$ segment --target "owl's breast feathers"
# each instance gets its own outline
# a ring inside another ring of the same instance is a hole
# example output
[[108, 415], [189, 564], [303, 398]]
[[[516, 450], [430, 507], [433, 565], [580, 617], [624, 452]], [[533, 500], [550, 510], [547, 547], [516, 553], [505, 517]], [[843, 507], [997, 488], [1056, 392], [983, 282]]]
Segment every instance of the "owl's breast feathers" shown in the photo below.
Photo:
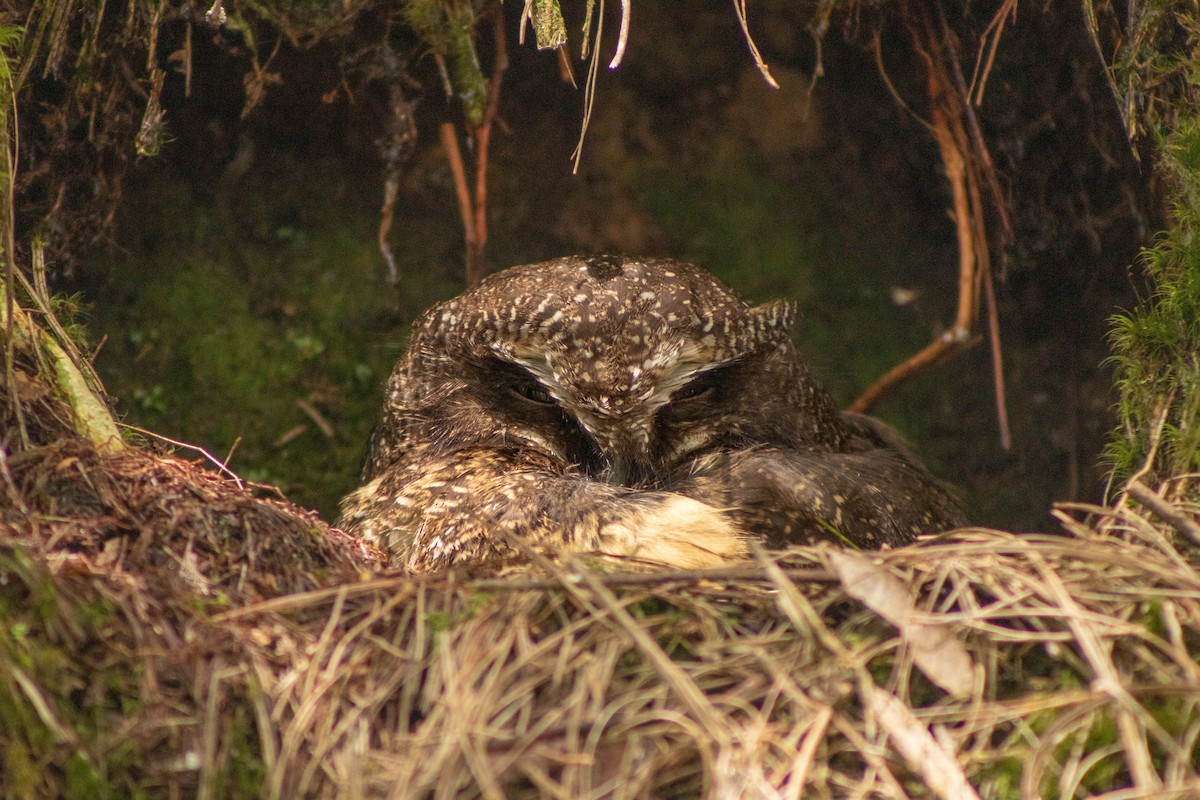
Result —
[[513, 459], [491, 450], [471, 449], [439, 455], [420, 445], [404, 460], [349, 495], [343, 502], [342, 527], [384, 548], [399, 564], [418, 572], [451, 564], [515, 555], [530, 549], [542, 552], [608, 552], [684, 567], [712, 566], [747, 555], [746, 536], [723, 511], [675, 492], [635, 490], [602, 482], [561, 469], [560, 465], [532, 453]]
[[682, 566], [711, 564], [745, 555], [749, 536], [775, 546], [833, 538], [862, 548], [910, 542], [918, 533], [942, 531], [966, 522], [956, 501], [885, 425], [856, 415], [840, 415], [789, 340], [795, 311], [789, 302], [750, 307], [704, 270], [678, 262], [604, 257], [568, 258], [499, 272], [465, 294], [430, 309], [415, 324], [408, 350], [390, 377], [385, 405], [364, 469], [364, 485], [343, 500], [342, 527], [380, 544], [410, 569], [423, 570], [523, 551], [604, 551]]

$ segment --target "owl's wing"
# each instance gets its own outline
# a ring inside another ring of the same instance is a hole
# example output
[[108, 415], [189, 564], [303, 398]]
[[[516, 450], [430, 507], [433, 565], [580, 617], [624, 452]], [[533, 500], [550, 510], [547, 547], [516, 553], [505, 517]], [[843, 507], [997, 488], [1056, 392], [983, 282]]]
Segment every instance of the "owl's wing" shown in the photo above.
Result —
[[471, 449], [442, 454], [419, 450], [382, 473], [343, 500], [340, 527], [384, 548], [396, 558], [396, 563], [418, 572], [464, 562], [519, 554], [527, 548], [541, 552], [598, 552], [635, 557], [683, 568], [714, 565], [746, 555], [745, 537], [727, 514], [700, 501], [672, 492], [631, 490], [563, 472], [561, 465], [531, 456], [511, 457], [491, 449]]
[[771, 547], [831, 540], [863, 548], [910, 543], [918, 534], [939, 532], [967, 524], [959, 503], [945, 487], [905, 454], [889, 447], [842, 453], [762, 447], [705, 456], [696, 462], [689, 475], [670, 488], [709, 504], [726, 508], [748, 534], [762, 536]]
[[921, 466], [921, 462], [910, 444], [899, 431], [880, 419], [870, 415], [848, 411], [841, 411], [838, 415], [843, 428], [849, 435], [849, 439], [841, 450], [853, 452], [887, 449], [894, 451], [915, 465]]

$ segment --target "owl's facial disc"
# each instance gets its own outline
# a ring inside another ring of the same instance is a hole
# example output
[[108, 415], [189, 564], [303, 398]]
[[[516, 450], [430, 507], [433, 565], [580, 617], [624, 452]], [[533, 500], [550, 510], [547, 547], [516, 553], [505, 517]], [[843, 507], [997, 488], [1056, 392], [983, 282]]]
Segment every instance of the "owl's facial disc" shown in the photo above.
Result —
[[[586, 373], [573, 369], [575, 360], [555, 358], [553, 351], [509, 353], [509, 363], [521, 373], [523, 379], [509, 383], [509, 391], [519, 397], [533, 415], [539, 407], [555, 406], [564, 424], [576, 429], [592, 443], [599, 462], [582, 465], [598, 479], [621, 486], [644, 487], [660, 483], [678, 459], [708, 444], [713, 431], [705, 426], [696, 426], [692, 419], [703, 419], [705, 407], [722, 381], [727, 363], [706, 362], [686, 342], [671, 349], [675, 358], [637, 365], [606, 363], [605, 368]], [[672, 409], [671, 425], [660, 424], [658, 417], [665, 407]]]

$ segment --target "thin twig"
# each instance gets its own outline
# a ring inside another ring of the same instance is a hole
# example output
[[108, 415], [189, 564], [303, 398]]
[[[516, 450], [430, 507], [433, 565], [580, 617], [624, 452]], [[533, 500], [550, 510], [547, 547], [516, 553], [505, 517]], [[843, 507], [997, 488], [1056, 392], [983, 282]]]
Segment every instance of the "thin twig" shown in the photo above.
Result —
[[44, 697], [41, 689], [36, 682], [28, 677], [18, 664], [8, 661], [5, 666], [7, 672], [12, 678], [48, 732], [52, 733], [57, 743], [69, 743], [90, 767], [95, 768], [88, 751], [72, 728], [65, 725], [59, 720], [50, 702]]
[[585, 138], [589, 128], [595, 97], [599, 63], [599, 49], [603, 30], [604, 0], [599, 0], [597, 13], [595, 14], [596, 24], [595, 42], [591, 45], [588, 33], [590, 32], [594, 0], [588, 0], [588, 14], [585, 23], [582, 54], [582, 58], [588, 58], [589, 48], [591, 54], [587, 71], [584, 90], [584, 106], [579, 137], [572, 153], [572, 173], [577, 174], [580, 166]]
[[[16, 267], [15, 256], [15, 190], [19, 136], [16, 95], [21, 83], [20, 79], [3, 88], [9, 91], [11, 107], [0, 110], [0, 143], [3, 172], [6, 178], [3, 187], [3, 206], [0, 210], [0, 245], [4, 249], [2, 253], [4, 276], [1, 282], [4, 293], [5, 382], [10, 406], [17, 425], [22, 447], [29, 448], [30, 440], [20, 397], [16, 389], [15, 364], [15, 317], [20, 311], [15, 298], [14, 277], [20, 274]], [[32, 60], [27, 58], [22, 68], [22, 76]]]
[[[943, 40], [949, 49], [943, 64], [948, 64], [948, 72], [957, 91], [957, 104], [961, 113], [959, 119], [965, 119], [970, 136], [970, 147], [967, 151], [970, 157], [969, 167], [988, 187], [992, 205], [999, 219], [1006, 240], [1014, 234], [1003, 193], [971, 99], [970, 92], [963, 75], [956, 45], [956, 40], [946, 20], [943, 7], [939, 1], [937, 7]], [[1001, 264], [1000, 278], [1004, 279], [1004, 270]], [[982, 207], [978, 207], [976, 211], [982, 215]]]
[[28, 516], [30, 511], [16, 484], [8, 464], [8, 441], [0, 441], [0, 472], [12, 506], [22, 514]]
[[[758, 566], [741, 566], [683, 570], [663, 570], [652, 573], [609, 573], [596, 576], [599, 580], [609, 587], [629, 586], [661, 586], [665, 585], [755, 581], [760, 582], [770, 580]], [[560, 583], [553, 581], [526, 581], [516, 582], [504, 579], [482, 579], [467, 582], [472, 589], [480, 591], [499, 591], [504, 592], [533, 591], [560, 588]], [[818, 568], [784, 569], [783, 571], [791, 580], [807, 583], [836, 584], [838, 580], [823, 569]]]
[[881, 400], [897, 388], [912, 375], [918, 374], [926, 368], [957, 352], [961, 345], [956, 343], [949, 330], [916, 354], [894, 367], [878, 379], [848, 406], [848, 410], [857, 413], [867, 413]]
[[389, 284], [394, 290], [398, 287], [399, 281], [398, 268], [389, 241], [389, 235], [394, 219], [394, 211], [399, 189], [399, 173], [388, 172], [384, 186], [384, 198], [380, 211], [380, 221], [377, 234], [377, 244], [387, 267]]
[[1181, 513], [1170, 503], [1139, 480], [1133, 479], [1126, 486], [1126, 490], [1129, 495], [1148, 508], [1177, 530], [1194, 544], [1200, 545], [1200, 524]]
[[872, 41], [872, 50], [874, 55], [878, 73], [896, 104], [913, 119], [928, 130], [932, 127], [930, 122], [916, 113], [902, 96], [891, 79], [883, 59], [881, 33], [876, 29]]
[[1128, 485], [1148, 474], [1154, 469], [1154, 465], [1163, 436], [1167, 418], [1172, 407], [1177, 393], [1173, 387], [1165, 397], [1161, 398], [1155, 409], [1153, 424], [1149, 427], [1149, 438], [1146, 455], [1141, 465], [1127, 480], [1126, 485], [1115, 504], [1119, 507], [1124, 505], [1129, 492]]
[[993, 67], [1000, 40], [1008, 17], [1012, 16], [1015, 22], [1017, 7], [1017, 0], [1004, 0], [1003, 4], [986, 27], [981, 36], [975, 65], [969, 87], [968, 96], [974, 105], [981, 105], [987, 82]]
[[[635, 622], [629, 612], [613, 593], [590, 572], [582, 571], [570, 576], [564, 576], [563, 587], [569, 592], [578, 592], [577, 588], [572, 583], [571, 578], [578, 576], [588, 587], [642, 653], [654, 666], [703, 728], [716, 738], [726, 729], [720, 724], [721, 714], [689, 675], [665, 653], [660, 645], [641, 627]], [[728, 744], [718, 739], [720, 745]]]
[[[695, 584], [750, 581], [772, 583], [772, 578], [756, 565], [683, 570], [660, 570], [652, 573], [620, 572], [595, 574], [595, 580], [607, 587], [660, 586], [676, 584]], [[214, 615], [210, 621], [221, 622], [257, 614], [287, 611], [317, 605], [337, 596], [344, 587], [334, 586], [275, 598]], [[379, 592], [384, 595], [414, 591], [419, 587], [439, 582], [440, 576], [435, 573], [384, 574], [355, 584], [346, 589], [348, 598]], [[468, 592], [537, 592], [563, 589], [563, 580], [557, 579], [515, 581], [509, 578], [463, 579], [461, 588]], [[822, 567], [779, 569], [791, 582], [837, 584], [838, 580]], [[539, 560], [544, 568], [551, 561]]]
[[[1142, 729], [1149, 717], [1127, 690], [1113, 662], [1111, 644], [1106, 642], [1067, 588], [1061, 576], [1035, 551], [1031, 549], [1028, 558], [1038, 568], [1050, 596], [1067, 615], [1066, 621], [1086, 661], [1093, 671], [1093, 690], [1101, 692], [1113, 701], [1112, 710], [1127, 763], [1136, 787], [1141, 791], [1153, 793], [1162, 789], [1162, 783], [1154, 768]], [[1160, 738], [1171, 739], [1163, 734]]]
[[993, 276], [989, 270], [983, 274], [984, 288], [988, 314], [988, 328], [993, 370], [993, 381], [997, 414], [997, 421], [1001, 447], [1006, 451], [1011, 450], [1012, 438], [1007, 409], [1005, 381], [1003, 367], [998, 311], [995, 293]]
[[295, 402], [296, 406], [314, 423], [326, 438], [331, 439], [335, 438], [335, 433], [333, 427], [317, 409], [310, 403], [302, 399], [297, 399]]
[[468, 286], [478, 285], [486, 273], [484, 255], [487, 238], [487, 172], [491, 131], [498, 112], [503, 75], [509, 65], [502, 15], [497, 11], [493, 17], [495, 53], [486, 106], [480, 122], [473, 130], [475, 146], [475, 188], [473, 201], [467, 179], [465, 167], [454, 126], [449, 122], [442, 122], [440, 134], [452, 172], [458, 204], [464, 227], [466, 282]]
[[185, 93], [185, 98], [190, 98], [192, 94], [193, 60], [193, 22], [189, 19], [186, 26], [184, 53]]
[[244, 488], [244, 484], [241, 478], [232, 471], [227, 465], [203, 448], [186, 442], [178, 441], [152, 431], [128, 424], [117, 422], [120, 427], [145, 435], [153, 437], [178, 447], [192, 450], [201, 454], [211, 462], [222, 472], [228, 475], [236, 484], [240, 488]]
[[45, 245], [35, 239], [31, 248], [31, 265], [35, 274], [41, 276], [39, 286], [33, 286], [20, 269], [16, 270], [16, 277], [29, 296], [34, 306], [41, 316], [42, 324], [49, 328], [58, 345], [66, 352], [73, 366], [81, 372], [89, 388], [100, 398], [103, 394], [101, 381], [90, 360], [84, 357], [53, 311], [50, 297], [45, 279]]
[[[925, 64], [931, 109], [928, 127], [937, 142], [951, 190], [959, 254], [959, 287], [957, 312], [953, 326], [920, 352], [885, 373], [850, 405], [850, 411], [866, 412], [913, 374], [972, 344], [981, 290], [987, 301], [998, 419], [1002, 447], [1011, 447], [1011, 433], [1008, 425], [997, 312], [991, 266], [991, 251], [984, 216], [984, 207], [980, 186], [985, 183], [1006, 235], [1012, 230], [999, 183], [979, 127], [956, 54], [954, 37], [939, 2], [937, 28], [927, 11], [920, 14], [920, 20], [910, 29], [915, 49]], [[876, 61], [883, 74], [882, 57], [878, 40], [875, 44]], [[885, 78], [896, 100], [907, 109], [901, 97]]]
[[239, 435], [235, 438], [222, 462], [227, 465], [231, 462], [234, 455], [239, 447], [243, 437]]
[[388, 239], [393, 222], [396, 203], [398, 196], [402, 166], [412, 153], [417, 136], [417, 131], [411, 106], [402, 88], [403, 76], [399, 60], [390, 44], [390, 29], [385, 29], [380, 50], [380, 69], [387, 84], [390, 116], [386, 125], [387, 135], [379, 144], [385, 164], [384, 198], [380, 212], [380, 221], [377, 236], [378, 246], [387, 267], [389, 283], [392, 290], [394, 303], [398, 308], [400, 299], [400, 280], [399, 271]]
[[[1127, 140], [1133, 143], [1138, 137], [1138, 124], [1137, 117], [1126, 93], [1122, 92], [1117, 83], [1114, 65], [1107, 58], [1100, 40], [1099, 23], [1096, 15], [1095, 0], [1083, 0], [1082, 4], [1087, 28], [1090, 40], [1108, 86], [1109, 93], [1126, 134]], [[1139, 158], [1138, 148], [1130, 146], [1130, 151], [1135, 159]]]
[[534, 0], [525, 0], [518, 26], [518, 44], [524, 47], [526, 30], [533, 20], [533, 4]]
[[[959, 252], [959, 289], [958, 306], [954, 323], [949, 332], [952, 340], [965, 341], [973, 327], [976, 308], [975, 283], [978, 262], [975, 235], [972, 224], [972, 210], [967, 189], [965, 161], [958, 138], [951, 129], [950, 117], [943, 109], [935, 108], [933, 114], [933, 128], [951, 185], [953, 201], [953, 219], [955, 223]], [[936, 86], [931, 88], [931, 97], [937, 90]]]
[[564, 83], [570, 83], [573, 89], [578, 89], [573, 68], [571, 63], [569, 49], [565, 43], [556, 49], [557, 58], [559, 66], [560, 78]]
[[969, 195], [974, 213], [971, 220], [977, 258], [976, 281], [974, 291], [977, 307], [981, 288], [984, 296], [988, 313], [987, 324], [993, 372], [993, 386], [1000, 443], [1003, 450], [1008, 451], [1013, 446], [1007, 411], [1002, 345], [1000, 335], [998, 309], [995, 295], [994, 278], [989, 244], [982, 211], [983, 203], [979, 187], [978, 170], [978, 161], [972, 158], [967, 174]]

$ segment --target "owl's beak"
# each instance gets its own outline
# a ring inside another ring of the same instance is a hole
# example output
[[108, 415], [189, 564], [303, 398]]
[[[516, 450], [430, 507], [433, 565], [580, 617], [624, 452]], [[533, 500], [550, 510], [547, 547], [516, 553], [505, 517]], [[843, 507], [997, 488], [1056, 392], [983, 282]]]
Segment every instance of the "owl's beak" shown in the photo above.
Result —
[[633, 488], [646, 488], [654, 482], [656, 476], [650, 458], [648, 442], [638, 435], [625, 435], [616, 441], [599, 443], [601, 452], [605, 460], [609, 465], [605, 479], [609, 484]]
[[603, 408], [579, 414], [578, 421], [598, 450], [605, 467], [599, 478], [612, 485], [634, 488], [646, 488], [652, 485], [656, 477], [651, 456], [650, 432], [653, 427], [652, 418], [647, 418], [643, 410], [614, 409], [608, 404]]
[[611, 465], [608, 471], [607, 479], [610, 484], [621, 486], [632, 486], [633, 466], [629, 459], [618, 457], [611, 460]]

